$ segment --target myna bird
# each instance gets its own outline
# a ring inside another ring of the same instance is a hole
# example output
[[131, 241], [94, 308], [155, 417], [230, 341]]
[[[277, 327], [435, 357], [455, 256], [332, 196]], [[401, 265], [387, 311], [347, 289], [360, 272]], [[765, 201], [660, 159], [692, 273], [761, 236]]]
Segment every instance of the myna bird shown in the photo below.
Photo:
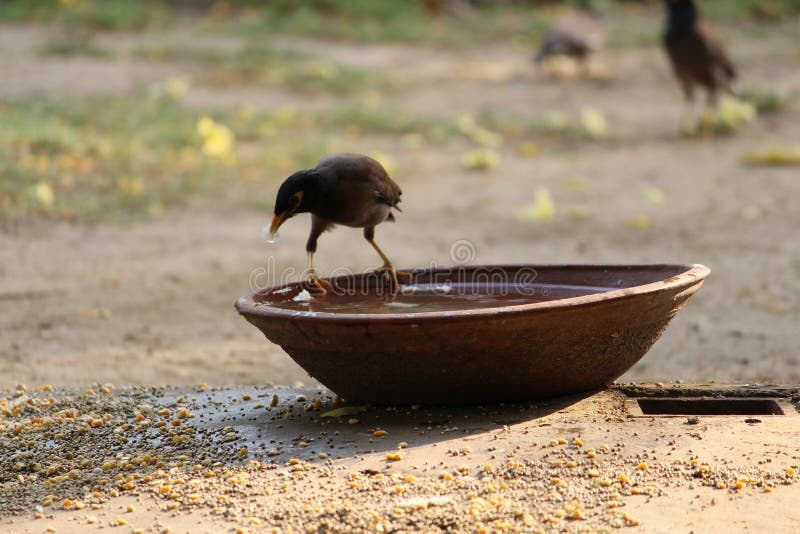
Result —
[[313, 266], [313, 259], [319, 236], [337, 224], [363, 229], [363, 235], [385, 263], [377, 272], [382, 272], [392, 284], [393, 292], [398, 289], [398, 276], [407, 273], [398, 273], [388, 258], [374, 241], [374, 227], [385, 221], [395, 221], [391, 209], [401, 211], [398, 205], [401, 199], [402, 191], [379, 162], [367, 156], [356, 154], [337, 154], [328, 156], [319, 161], [315, 168], [296, 172], [287, 178], [280, 187], [276, 199], [270, 234], [274, 236], [282, 224], [288, 219], [300, 213], [311, 212], [311, 230], [306, 246], [308, 257], [308, 284], [313, 288], [325, 293], [329, 283], [319, 278]]
[[560, 19], [545, 33], [538, 52], [534, 59], [535, 64], [540, 64], [549, 58], [557, 56], [566, 56], [575, 60], [586, 70], [589, 56], [594, 52], [602, 48], [605, 41], [605, 27], [599, 19], [589, 14], [574, 13]]
[[715, 105], [717, 92], [721, 90], [733, 94], [732, 83], [736, 75], [735, 69], [724, 49], [707, 24], [701, 19], [699, 11], [693, 0], [665, 0], [668, 11], [666, 27], [664, 35], [664, 44], [675, 74], [688, 102], [692, 103], [695, 86], [706, 88], [709, 105]]

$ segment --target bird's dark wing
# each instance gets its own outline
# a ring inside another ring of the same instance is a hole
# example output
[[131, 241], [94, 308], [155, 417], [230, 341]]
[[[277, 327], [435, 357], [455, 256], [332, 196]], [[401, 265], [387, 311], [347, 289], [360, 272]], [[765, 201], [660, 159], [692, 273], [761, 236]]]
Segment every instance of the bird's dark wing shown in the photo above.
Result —
[[736, 71], [734, 66], [721, 43], [712, 30], [704, 21], [697, 22], [697, 31], [702, 37], [706, 47], [709, 56], [712, 62], [725, 73], [729, 80], [733, 80], [736, 76]]
[[360, 183], [369, 187], [373, 190], [375, 199], [380, 203], [388, 205], [398, 209], [397, 205], [400, 201], [402, 192], [399, 186], [393, 181], [380, 163], [374, 159], [367, 156], [356, 154], [336, 154], [325, 158], [318, 163], [317, 168], [331, 170], [341, 182]]

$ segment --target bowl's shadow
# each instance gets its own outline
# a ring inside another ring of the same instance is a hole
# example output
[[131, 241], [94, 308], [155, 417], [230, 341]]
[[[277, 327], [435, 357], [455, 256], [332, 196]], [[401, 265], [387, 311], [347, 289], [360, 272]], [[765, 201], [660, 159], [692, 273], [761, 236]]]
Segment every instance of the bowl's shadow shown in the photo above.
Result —
[[[326, 389], [262, 388], [248, 389], [206, 391], [195, 397], [195, 425], [202, 429], [215, 430], [230, 426], [237, 436], [236, 447], [246, 446], [249, 452], [248, 459], [282, 464], [294, 457], [306, 462], [341, 461], [355, 460], [363, 455], [397, 451], [403, 442], [410, 448], [446, 442], [495, 431], [507, 426], [543, 418], [569, 407], [594, 394], [593, 392], [527, 402], [465, 406], [338, 406], [334, 404], [335, 395]], [[325, 417], [326, 412], [345, 407], [353, 410], [340, 417]], [[238, 396], [237, 409], [232, 412], [230, 401]], [[269, 406], [276, 394], [279, 400], [277, 406]], [[385, 435], [374, 435], [377, 430], [385, 430]], [[545, 426], [549, 424], [545, 419], [540, 425]]]

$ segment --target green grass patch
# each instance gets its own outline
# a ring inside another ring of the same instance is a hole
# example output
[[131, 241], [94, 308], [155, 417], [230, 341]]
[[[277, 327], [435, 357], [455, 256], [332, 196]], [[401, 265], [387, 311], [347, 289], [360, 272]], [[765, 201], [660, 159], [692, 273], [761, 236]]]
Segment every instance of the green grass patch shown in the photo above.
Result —
[[592, 140], [577, 116], [539, 117], [486, 112], [478, 116], [418, 115], [378, 105], [344, 105], [318, 111], [303, 111], [289, 107], [260, 111], [245, 108], [207, 113], [180, 105], [181, 90], [171, 90], [174, 80], [163, 83], [163, 89], [130, 96], [104, 96], [47, 100], [37, 96], [0, 99], [0, 221], [40, 216], [76, 220], [119, 219], [160, 214], [167, 207], [184, 204], [207, 193], [262, 210], [271, 201], [264, 192], [295, 170], [310, 167], [325, 154], [349, 149], [369, 152], [370, 138], [390, 137], [405, 151], [436, 144], [455, 158], [463, 151], [475, 148], [495, 151], [532, 141], [549, 140], [566, 145]]
[[46, 56], [69, 57], [77, 57], [110, 58], [114, 56], [113, 52], [105, 48], [100, 47], [94, 44], [91, 37], [83, 35], [66, 35], [68, 36], [57, 37], [49, 40], [38, 49], [39, 54]]
[[170, 21], [173, 11], [162, 2], [143, 0], [3, 0], [0, 4], [0, 20], [19, 21], [32, 21], [52, 23], [58, 23], [71, 28], [79, 28], [99, 30], [134, 30], [163, 25]]
[[386, 92], [392, 88], [391, 81], [377, 72], [339, 64], [313, 55], [264, 44], [250, 44], [232, 51], [201, 47], [163, 47], [151, 46], [139, 48], [133, 51], [134, 56], [154, 61], [168, 61], [194, 65], [202, 68], [199, 76], [202, 81], [220, 87], [225, 87], [244, 84], [284, 87], [303, 93], [316, 94], [350, 95], [374, 91]]
[[185, 201], [191, 193], [202, 190], [215, 181], [224, 165], [206, 157], [199, 151], [196, 136], [196, 116], [165, 99], [114, 97], [48, 101], [37, 98], [3, 99], [0, 103], [0, 218], [22, 218], [38, 213], [54, 217], [91, 219], [106, 215], [126, 216], [133, 213], [158, 212], [165, 206]]
[[462, 3], [456, 9], [438, 13], [427, 11], [419, 1], [369, 0], [344, 1], [340, 0], [305, 1], [279, 1], [264, 3], [250, 3], [244, 17], [232, 17], [222, 22], [210, 20], [210, 25], [234, 32], [252, 36], [280, 34], [297, 34], [312, 37], [369, 43], [384, 42], [399, 42], [437, 45], [451, 47], [461, 47], [507, 40], [511, 37], [532, 40], [546, 28], [552, 8], [535, 7], [523, 2], [481, 2], [476, 4]]

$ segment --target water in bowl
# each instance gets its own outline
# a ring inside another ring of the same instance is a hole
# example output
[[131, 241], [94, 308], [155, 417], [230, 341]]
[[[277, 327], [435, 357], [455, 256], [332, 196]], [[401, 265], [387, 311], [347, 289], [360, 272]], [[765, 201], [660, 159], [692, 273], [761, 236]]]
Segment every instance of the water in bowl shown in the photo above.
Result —
[[395, 296], [379, 287], [334, 288], [324, 295], [311, 295], [310, 300], [300, 287], [286, 287], [261, 295], [258, 301], [260, 305], [291, 310], [329, 313], [352, 314], [401, 314], [483, 309], [528, 304], [572, 298], [607, 291], [612, 288], [583, 286], [540, 284], [493, 286], [466, 284], [417, 284], [401, 287], [401, 291]]

